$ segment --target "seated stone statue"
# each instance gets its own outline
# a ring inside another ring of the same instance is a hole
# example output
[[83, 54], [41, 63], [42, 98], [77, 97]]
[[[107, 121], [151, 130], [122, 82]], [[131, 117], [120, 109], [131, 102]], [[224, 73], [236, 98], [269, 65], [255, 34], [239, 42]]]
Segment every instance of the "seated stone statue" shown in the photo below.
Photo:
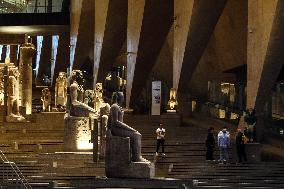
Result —
[[123, 93], [119, 92], [118, 93], [114, 93], [113, 101], [114, 99], [115, 103], [111, 106], [110, 111], [110, 115], [108, 121], [108, 128], [111, 132], [111, 134], [115, 136], [128, 137], [130, 138], [130, 146], [132, 154], [131, 155], [131, 159], [133, 162], [148, 161], [141, 157], [141, 134], [136, 130], [124, 123], [123, 122], [123, 117], [124, 113], [121, 107], [122, 103], [123, 103], [124, 99]]
[[17, 78], [19, 77], [19, 73], [17, 69], [15, 69], [11, 68], [9, 71], [8, 85], [8, 89], [7, 112], [6, 121], [9, 122], [14, 122], [25, 121], [25, 119], [24, 117], [20, 115], [19, 110], [18, 97], [19, 99], [19, 89], [18, 82]]
[[[78, 72], [78, 70], [74, 70], [72, 73], [71, 78], [70, 81], [71, 81], [70, 90], [70, 114], [71, 116], [84, 117], [88, 117], [96, 114], [96, 111], [92, 108], [82, 102], [78, 100], [78, 95], [80, 91], [78, 83], [78, 78], [80, 78], [82, 77], [81, 72]], [[73, 73], [73, 72], [77, 72], [75, 73]]]
[[108, 122], [108, 129], [106, 133], [106, 139], [105, 162], [105, 169], [107, 177], [121, 178], [150, 178], [154, 177], [155, 173], [155, 169], [154, 164], [145, 159], [141, 155], [141, 135], [140, 133], [123, 122], [123, 111], [121, 107], [120, 107], [122, 103], [124, 98], [122, 93], [116, 93], [113, 95], [113, 99], [116, 102], [111, 106], [110, 111]]
[[43, 104], [43, 108], [42, 106], [43, 111], [50, 111], [51, 96], [50, 92], [48, 88], [44, 88], [42, 91], [42, 95], [41, 100]]

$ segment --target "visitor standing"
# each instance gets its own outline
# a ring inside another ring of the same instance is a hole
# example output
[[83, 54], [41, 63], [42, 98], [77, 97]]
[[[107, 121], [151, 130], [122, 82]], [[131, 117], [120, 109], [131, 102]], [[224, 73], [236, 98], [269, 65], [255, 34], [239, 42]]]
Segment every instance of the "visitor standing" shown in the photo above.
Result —
[[224, 128], [222, 131], [222, 134], [218, 134], [218, 146], [220, 150], [220, 157], [219, 162], [222, 164], [227, 162], [229, 158], [228, 151], [228, 150], [230, 143], [230, 137], [228, 136], [231, 136], [227, 133], [227, 129]]
[[158, 152], [161, 145], [162, 147], [162, 156], [165, 156], [164, 150], [165, 136], [166, 133], [164, 132], [166, 132], [164, 128], [163, 129], [163, 124], [161, 123], [160, 122], [159, 127], [156, 131], [157, 138], [156, 149], [156, 155], [158, 155]]
[[243, 162], [247, 162], [247, 158], [245, 150], [246, 137], [245, 136], [239, 128], [236, 136], [236, 147], [238, 158], [238, 163], [242, 163], [242, 159], [245, 161]]
[[251, 108], [249, 108], [246, 112], [246, 114], [244, 120], [246, 122], [247, 126], [247, 130], [249, 142], [252, 143], [254, 141], [255, 135], [255, 125], [257, 121], [256, 115], [255, 114], [255, 110]]
[[215, 143], [215, 139], [213, 134], [214, 128], [212, 127], [211, 126], [208, 130], [208, 132], [207, 137], [205, 142], [207, 150], [206, 153], [206, 160], [209, 161], [214, 160], [213, 154], [214, 154]]

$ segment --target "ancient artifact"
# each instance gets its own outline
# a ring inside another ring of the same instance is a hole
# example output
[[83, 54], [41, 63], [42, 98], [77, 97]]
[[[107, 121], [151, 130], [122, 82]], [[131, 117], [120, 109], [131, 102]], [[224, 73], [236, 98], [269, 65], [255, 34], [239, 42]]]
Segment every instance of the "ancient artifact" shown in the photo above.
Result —
[[4, 80], [3, 69], [1, 69], [0, 72], [0, 105], [4, 105]]
[[84, 103], [89, 106], [92, 107], [94, 106], [94, 97], [95, 95], [94, 90], [85, 90], [84, 95]]
[[94, 101], [94, 109], [99, 112], [101, 107], [105, 106], [105, 103], [103, 99], [103, 88], [102, 83], [96, 83], [96, 87], [94, 91], [95, 92]]
[[26, 43], [20, 46], [20, 57], [19, 66], [20, 74], [21, 80], [20, 78], [22, 94], [21, 95], [22, 102], [22, 106], [26, 108], [26, 114], [31, 114], [32, 112], [32, 59], [36, 52], [35, 46], [31, 43]]
[[64, 106], [65, 108], [67, 101], [67, 80], [66, 73], [64, 72], [59, 72], [58, 78], [56, 79], [55, 90], [55, 105], [56, 107], [60, 106]]
[[7, 112], [6, 121], [9, 122], [16, 122], [25, 121], [25, 119], [24, 117], [20, 115], [19, 110], [19, 101], [18, 103], [19, 95], [19, 79], [18, 81], [19, 76], [19, 72], [17, 68], [15, 67], [10, 67], [9, 70], [8, 84], [8, 88], [7, 93], [8, 93], [7, 106]]
[[124, 99], [123, 94], [120, 92], [115, 94], [112, 101], [116, 102], [111, 106], [110, 113], [108, 121], [108, 129], [106, 139], [106, 147], [105, 162], [106, 176], [109, 177], [139, 178], [150, 178], [154, 176], [154, 165], [146, 159], [142, 158], [141, 153], [141, 134], [137, 131], [123, 122], [123, 111], [121, 107], [120, 107]]
[[80, 82], [83, 78], [82, 72], [78, 70], [74, 70], [71, 75], [70, 82], [71, 82], [70, 89], [70, 115], [72, 116], [85, 117], [89, 117], [91, 113], [92, 114], [96, 114], [96, 112], [95, 110], [84, 103], [83, 103], [81, 99], [83, 99], [80, 95], [84, 96], [81, 94], [83, 90], [82, 85], [80, 85]]
[[105, 156], [106, 140], [106, 133], [107, 129], [108, 119], [110, 112], [110, 105], [107, 103], [105, 103], [105, 106], [101, 107], [100, 110], [101, 127], [100, 130], [100, 141], [99, 141], [100, 143], [99, 148], [100, 156], [104, 157]]
[[168, 101], [168, 105], [171, 111], [172, 110], [176, 110], [177, 106], [178, 106], [177, 97], [177, 92], [175, 88], [171, 88], [170, 93], [170, 100]]
[[43, 104], [42, 107], [43, 111], [48, 112], [50, 111], [51, 98], [51, 94], [48, 88], [44, 88], [42, 91], [42, 93], [41, 100]]
[[64, 149], [70, 151], [90, 150], [93, 148], [93, 144], [91, 142], [91, 132], [92, 124], [98, 117], [95, 110], [84, 103], [78, 100], [80, 91], [81, 90], [79, 87], [83, 78], [83, 73], [79, 70], [73, 70], [69, 79], [70, 85], [69, 89], [70, 93], [70, 104], [68, 105], [69, 111], [67, 111], [65, 118], [65, 130], [64, 145]]

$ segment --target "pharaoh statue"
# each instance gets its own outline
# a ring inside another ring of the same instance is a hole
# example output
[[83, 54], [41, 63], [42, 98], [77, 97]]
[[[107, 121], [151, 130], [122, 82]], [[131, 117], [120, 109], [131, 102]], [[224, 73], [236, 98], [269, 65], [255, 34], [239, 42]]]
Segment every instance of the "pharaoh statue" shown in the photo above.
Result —
[[96, 83], [95, 93], [94, 104], [94, 109], [99, 112], [101, 107], [105, 106], [105, 103], [103, 99], [103, 88], [102, 83]]
[[70, 114], [71, 116], [84, 117], [88, 117], [93, 114], [97, 114], [95, 110], [84, 103], [82, 101], [83, 97], [82, 93], [83, 89], [83, 87], [81, 84], [81, 83], [83, 80], [83, 75], [81, 71], [79, 70], [73, 70], [71, 75], [70, 78]]
[[84, 103], [89, 106], [92, 107], [94, 106], [94, 97], [95, 93], [94, 95], [94, 90], [85, 90], [84, 95]]
[[110, 105], [107, 103], [105, 103], [105, 106], [101, 107], [100, 110], [101, 127], [101, 132], [100, 134], [101, 138], [100, 153], [103, 158], [105, 155], [106, 139], [106, 133], [107, 129], [108, 119], [110, 112]]
[[4, 105], [4, 79], [3, 70], [1, 70], [0, 73], [0, 105]]
[[58, 78], [56, 79], [55, 90], [55, 105], [56, 107], [61, 106], [65, 107], [67, 102], [67, 80], [66, 73], [64, 72], [59, 72]]
[[19, 72], [17, 68], [15, 66], [13, 69], [13, 67], [9, 69], [8, 86], [8, 91], [7, 89], [8, 95], [7, 106], [7, 112], [6, 121], [9, 122], [16, 122], [25, 121], [25, 119], [24, 117], [20, 115], [19, 110], [19, 101], [18, 103], [19, 95], [19, 80], [18, 82], [19, 76]]
[[[64, 145], [64, 149], [69, 151], [73, 151], [90, 150], [93, 148], [93, 144], [91, 142], [91, 128], [94, 121], [98, 116], [93, 108], [84, 103], [79, 99], [79, 95], [82, 91], [83, 87], [82, 88], [83, 75], [80, 70], [73, 70], [69, 78], [69, 82], [70, 86], [69, 87], [70, 97], [68, 100], [68, 110], [65, 117], [65, 126]], [[84, 95], [81, 96], [84, 97]]]
[[175, 88], [171, 88], [170, 93], [170, 100], [168, 101], [168, 105], [171, 111], [172, 110], [176, 110], [177, 106], [178, 106], [177, 97], [177, 92]]
[[108, 128], [106, 140], [106, 153], [105, 157], [106, 171], [106, 177], [116, 177], [139, 178], [149, 178], [154, 176], [154, 168], [152, 164], [146, 159], [142, 158], [141, 151], [141, 134], [136, 130], [129, 126], [123, 122], [123, 115], [124, 113], [121, 106], [124, 100], [123, 92], [114, 93], [113, 98], [114, 103], [110, 109], [110, 113], [108, 121]]
[[48, 112], [50, 111], [51, 95], [51, 94], [48, 88], [44, 88], [42, 91], [42, 93], [41, 100], [43, 104], [42, 109], [43, 107], [43, 111]]

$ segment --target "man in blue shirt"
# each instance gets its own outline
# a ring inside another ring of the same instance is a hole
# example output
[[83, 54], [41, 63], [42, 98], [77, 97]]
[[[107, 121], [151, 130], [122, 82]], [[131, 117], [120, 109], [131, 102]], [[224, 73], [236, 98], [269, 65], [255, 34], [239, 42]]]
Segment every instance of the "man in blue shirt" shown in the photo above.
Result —
[[228, 152], [228, 148], [230, 144], [230, 136], [225, 128], [224, 128], [221, 133], [218, 134], [218, 146], [220, 150], [220, 157], [219, 161], [221, 164], [226, 163], [226, 162], [229, 158]]

